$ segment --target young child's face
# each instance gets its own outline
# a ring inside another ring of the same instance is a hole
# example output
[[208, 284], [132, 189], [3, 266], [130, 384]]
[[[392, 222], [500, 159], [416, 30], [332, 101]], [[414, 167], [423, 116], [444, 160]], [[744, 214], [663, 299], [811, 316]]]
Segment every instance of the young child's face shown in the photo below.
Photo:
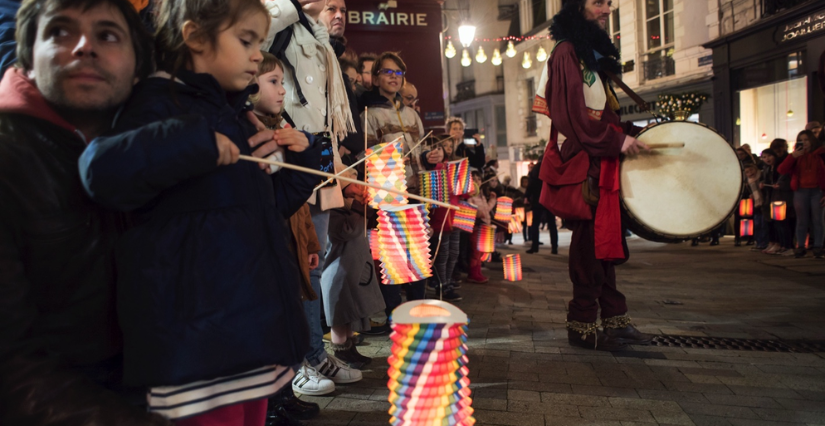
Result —
[[219, 33], [215, 44], [205, 43], [199, 51], [192, 50], [193, 60], [193, 71], [200, 73], [209, 73], [215, 78], [225, 91], [240, 91], [247, 87], [257, 73], [262, 57], [260, 49], [268, 30], [268, 17], [261, 13], [248, 13], [232, 26]]
[[750, 168], [750, 167], [745, 169], [745, 173], [748, 178], [754, 178], [757, 174], [757, 169], [755, 168]]
[[273, 71], [263, 74], [258, 77], [259, 91], [259, 99], [255, 106], [255, 111], [263, 114], [270, 115], [278, 114], [282, 111], [284, 99], [286, 91], [283, 85], [283, 71], [280, 67], [276, 67]]

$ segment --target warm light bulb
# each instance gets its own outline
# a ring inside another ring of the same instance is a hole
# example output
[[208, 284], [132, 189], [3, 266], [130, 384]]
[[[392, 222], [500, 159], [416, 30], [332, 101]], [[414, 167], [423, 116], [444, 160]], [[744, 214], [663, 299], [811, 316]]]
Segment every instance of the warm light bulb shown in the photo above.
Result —
[[792, 117], [794, 114], [793, 110], [791, 110], [789, 109], [786, 114], [787, 114], [788, 117]]
[[491, 63], [496, 66], [498, 66], [502, 64], [502, 59], [499, 48], [495, 48], [491, 59]]
[[482, 47], [480, 45], [477, 52], [477, 54], [475, 58], [478, 63], [484, 63], [487, 59], [488, 58], [485, 53]]
[[545, 50], [542, 46], [540, 46], [536, 54], [536, 59], [541, 62], [545, 61], [547, 58], [547, 54]]
[[738, 126], [741, 125], [741, 118], [738, 117], [736, 120], [736, 123], [734, 123]]
[[465, 67], [469, 67], [470, 66], [472, 61], [470, 57], [469, 52], [467, 49], [463, 49], [461, 61], [461, 65]]
[[447, 45], [445, 49], [445, 56], [448, 58], [454, 58], [457, 52], [451, 40], [449, 40]]
[[532, 61], [529, 52], [525, 52], [524, 55], [522, 65], [523, 68], [528, 69], [532, 66]]
[[459, 35], [459, 39], [461, 43], [464, 47], [469, 47], [474, 40], [475, 30], [476, 32], [476, 27], [468, 24], [463, 24], [458, 29]]
[[508, 57], [512, 58], [515, 57], [516, 53], [517, 53], [515, 49], [514, 45], [512, 41], [509, 41], [505, 53]]

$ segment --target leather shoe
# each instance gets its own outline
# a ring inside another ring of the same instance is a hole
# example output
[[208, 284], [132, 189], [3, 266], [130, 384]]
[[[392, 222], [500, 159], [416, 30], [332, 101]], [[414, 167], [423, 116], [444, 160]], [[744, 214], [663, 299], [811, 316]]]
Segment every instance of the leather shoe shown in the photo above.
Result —
[[286, 414], [295, 419], [302, 420], [308, 420], [317, 416], [320, 412], [320, 408], [318, 404], [302, 400], [296, 397], [291, 386], [285, 386], [273, 399], [277, 400], [275, 404], [270, 401], [270, 406], [282, 407]]
[[305, 426], [305, 424], [299, 420], [289, 415], [284, 409], [284, 407], [280, 406], [272, 407], [270, 406], [267, 412], [266, 417], [265, 426]]
[[627, 344], [612, 338], [602, 333], [597, 332], [589, 334], [583, 339], [581, 333], [568, 329], [568, 340], [571, 346], [575, 346], [585, 348], [611, 352], [625, 350], [627, 349]]
[[623, 343], [635, 345], [648, 345], [652, 343], [654, 336], [650, 334], [642, 333], [632, 325], [629, 325], [624, 328], [619, 329], [613, 328], [605, 328], [603, 332], [604, 335]]
[[558, 247], [552, 247], [551, 252], [551, 254], [558, 254]]
[[527, 250], [526, 253], [529, 254], [533, 254], [538, 252], [538, 250], [536, 249], [530, 248], [532, 249]]

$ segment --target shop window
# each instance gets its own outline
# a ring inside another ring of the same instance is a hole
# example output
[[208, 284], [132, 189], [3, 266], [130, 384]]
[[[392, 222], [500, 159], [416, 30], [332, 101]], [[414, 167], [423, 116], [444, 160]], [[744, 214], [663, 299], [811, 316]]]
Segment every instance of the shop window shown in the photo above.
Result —
[[533, 20], [532, 27], [534, 28], [538, 27], [547, 21], [547, 0], [532, 0], [532, 10]]
[[736, 145], [749, 144], [755, 154], [768, 148], [772, 140], [776, 138], [781, 138], [791, 141], [795, 140], [798, 132], [804, 130], [808, 115], [808, 81], [807, 76], [739, 91], [736, 100], [738, 115], [736, 119], [734, 134]]
[[611, 38], [616, 48], [621, 52], [621, 45], [620, 41], [621, 37], [620, 32], [620, 28], [619, 9], [615, 8], [611, 13], [608, 24], [609, 28], [609, 34], [611, 34]]
[[674, 31], [674, 21], [673, 0], [643, 0], [645, 4], [645, 14], [646, 24], [644, 28], [647, 52], [644, 64], [644, 76], [647, 81], [675, 74], [675, 63], [673, 59]]

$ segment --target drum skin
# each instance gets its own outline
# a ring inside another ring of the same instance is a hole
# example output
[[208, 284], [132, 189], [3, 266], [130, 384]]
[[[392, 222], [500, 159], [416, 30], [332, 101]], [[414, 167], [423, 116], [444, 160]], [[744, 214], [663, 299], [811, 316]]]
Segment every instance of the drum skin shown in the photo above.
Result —
[[631, 231], [643, 238], [653, 241], [674, 243], [697, 237], [716, 228], [729, 217], [737, 205], [742, 189], [742, 169], [734, 150], [721, 135], [705, 125], [684, 121], [673, 121], [648, 126], [636, 137], [646, 144], [669, 143], [685, 143], [684, 148], [655, 149], [622, 159], [620, 173], [622, 210], [626, 224]]

